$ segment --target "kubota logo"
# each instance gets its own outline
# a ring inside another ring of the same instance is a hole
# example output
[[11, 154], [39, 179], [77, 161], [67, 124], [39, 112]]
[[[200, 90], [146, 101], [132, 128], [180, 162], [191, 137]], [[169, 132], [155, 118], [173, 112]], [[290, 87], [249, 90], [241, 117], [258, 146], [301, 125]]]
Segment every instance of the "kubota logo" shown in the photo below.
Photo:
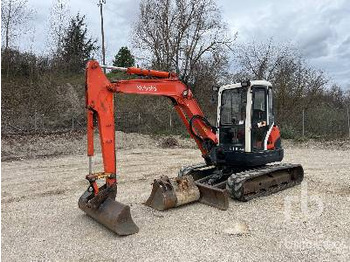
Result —
[[157, 89], [156, 87], [151, 85], [152, 86], [146, 86], [138, 85], [136, 86], [139, 91], [154, 92], [158, 91], [157, 90]]

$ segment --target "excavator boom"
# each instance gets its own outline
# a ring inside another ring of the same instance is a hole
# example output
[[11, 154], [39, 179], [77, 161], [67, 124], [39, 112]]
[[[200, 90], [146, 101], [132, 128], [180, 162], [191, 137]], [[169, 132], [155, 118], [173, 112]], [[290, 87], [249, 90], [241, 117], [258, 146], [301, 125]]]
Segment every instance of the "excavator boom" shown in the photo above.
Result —
[[[167, 72], [134, 68], [107, 67], [108, 68], [147, 77], [146, 79], [121, 80], [116, 82], [109, 81], [97, 61], [89, 61], [86, 70], [86, 94], [88, 155], [89, 159], [89, 173], [86, 177], [90, 184], [87, 190], [81, 197], [79, 201], [79, 207], [86, 213], [118, 234], [126, 235], [135, 233], [139, 230], [131, 218], [129, 207], [115, 201], [117, 187], [115, 141], [114, 108], [114, 93], [136, 94], [162, 96], [168, 97], [172, 102], [175, 109], [188, 131], [194, 139], [202, 153], [203, 158], [208, 162], [210, 148], [218, 142], [215, 132], [204, 116], [190, 89], [179, 80], [176, 74]], [[189, 180], [185, 183], [181, 183], [181, 190], [168, 190], [166, 197], [161, 193], [163, 189], [160, 185], [146, 203], [154, 208], [157, 202], [162, 203], [158, 205], [159, 209], [165, 209], [197, 200], [199, 196], [199, 192], [193, 181]], [[92, 173], [92, 158], [94, 154], [94, 117], [97, 121], [100, 138], [104, 171], [97, 173]], [[100, 188], [96, 182], [100, 179], [105, 179], [107, 183]], [[172, 204], [163, 204], [171, 198], [173, 199]], [[173, 189], [174, 184], [169, 184]], [[183, 198], [182, 202], [177, 199]]]
[[[149, 95], [168, 97], [172, 102], [176, 111], [180, 117], [188, 131], [195, 140], [205, 159], [207, 159], [210, 148], [207, 148], [209, 144], [217, 144], [217, 138], [213, 128], [205, 118], [203, 113], [189, 88], [180, 81], [174, 73], [134, 68], [122, 68], [114, 67], [131, 74], [135, 74], [144, 76], [155, 77], [148, 79], [142, 79], [122, 80], [115, 82], [110, 82], [103, 72], [97, 61], [89, 61], [86, 70], [86, 103], [88, 122], [88, 156], [93, 156], [93, 117], [97, 117], [101, 141], [103, 158], [105, 173], [115, 174], [116, 170], [115, 157], [115, 137], [114, 114], [114, 103], [113, 99], [114, 93]], [[115, 180], [107, 180], [113, 184]]]

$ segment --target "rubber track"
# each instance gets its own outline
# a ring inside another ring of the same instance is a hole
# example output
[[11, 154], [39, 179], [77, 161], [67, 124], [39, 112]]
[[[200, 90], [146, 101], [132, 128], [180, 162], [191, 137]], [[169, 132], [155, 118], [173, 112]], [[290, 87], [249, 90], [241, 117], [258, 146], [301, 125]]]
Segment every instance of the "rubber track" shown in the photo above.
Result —
[[[248, 201], [254, 198], [270, 195], [277, 192], [294, 186], [300, 184], [303, 179], [303, 170], [300, 164], [292, 164], [282, 163], [284, 164], [267, 165], [259, 168], [255, 168], [233, 174], [227, 179], [226, 188], [231, 196], [231, 197], [240, 201]], [[292, 169], [301, 169], [301, 171], [298, 175], [298, 179], [291, 181], [287, 184], [282, 184], [272, 187], [266, 188], [254, 194], [244, 195], [243, 192], [243, 184], [252, 179], [278, 171], [286, 171], [290, 173]]]

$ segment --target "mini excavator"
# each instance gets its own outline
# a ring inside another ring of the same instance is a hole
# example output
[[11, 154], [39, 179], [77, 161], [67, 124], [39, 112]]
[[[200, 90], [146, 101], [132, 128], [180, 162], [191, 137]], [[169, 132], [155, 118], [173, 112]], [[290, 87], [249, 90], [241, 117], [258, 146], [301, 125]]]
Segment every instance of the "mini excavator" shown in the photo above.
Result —
[[[181, 168], [177, 177], [171, 178], [164, 176], [154, 180], [151, 195], [144, 204], [158, 210], [164, 210], [197, 201], [224, 210], [228, 208], [230, 197], [239, 201], [247, 201], [254, 198], [271, 194], [299, 184], [303, 181], [304, 172], [302, 166], [298, 164], [278, 163], [283, 160], [284, 152], [281, 144], [280, 131], [274, 120], [273, 88], [270, 82], [263, 80], [246, 81], [214, 88], [218, 98], [216, 126], [211, 125], [200, 108], [190, 88], [180, 81], [176, 74], [167, 72], [130, 67], [126, 68], [101, 65], [96, 61], [92, 60], [87, 63], [86, 74], [87, 142], [88, 140], [89, 172], [86, 178], [90, 184], [79, 200], [78, 206], [88, 215], [119, 235], [128, 235], [136, 233], [140, 230], [131, 218], [130, 207], [115, 200], [117, 191], [114, 109], [114, 93], [164, 96], [170, 99], [175, 109], [190, 135], [196, 142], [204, 160], [201, 164]], [[92, 168], [94, 125], [94, 119], [97, 119], [104, 168], [103, 172], [93, 173]], [[115, 70], [138, 76], [137, 79], [109, 81], [102, 68]], [[97, 182], [102, 179], [106, 181], [101, 187]]]

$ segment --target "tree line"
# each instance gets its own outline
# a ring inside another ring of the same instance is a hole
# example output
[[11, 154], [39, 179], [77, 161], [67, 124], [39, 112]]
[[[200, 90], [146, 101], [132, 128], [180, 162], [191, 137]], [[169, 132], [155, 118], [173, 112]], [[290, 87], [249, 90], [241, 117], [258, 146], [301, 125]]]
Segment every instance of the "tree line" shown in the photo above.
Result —
[[[312, 67], [303, 57], [300, 50], [291, 44], [275, 42], [272, 38], [259, 42], [238, 43], [236, 31], [231, 33], [221, 16], [221, 12], [214, 0], [140, 0], [138, 19], [133, 26], [131, 35], [132, 43], [129, 47], [121, 47], [112, 62], [116, 66], [126, 67], [137, 66], [176, 72], [184, 83], [190, 86], [208, 118], [214, 123], [216, 116], [216, 104], [211, 103], [212, 87], [249, 79], [265, 79], [273, 83], [275, 90], [275, 102], [276, 120], [282, 127], [284, 137], [294, 138], [300, 136], [303, 118], [307, 137], [339, 137], [348, 135], [347, 125], [350, 95], [335, 84], [331, 83], [330, 78], [322, 71]], [[24, 51], [15, 46], [20, 34], [35, 15], [25, 0], [5, 0], [1, 2], [2, 22], [2, 68], [2, 132], [25, 132], [33, 129], [33, 121], [35, 121], [35, 131], [46, 129], [54, 130], [72, 125], [72, 121], [76, 120], [83, 129], [85, 120], [84, 97], [84, 70], [86, 62], [90, 59], [99, 59], [100, 48], [96, 36], [92, 36], [86, 23], [86, 17], [82, 14], [67, 15], [70, 11], [66, 0], [55, 0], [50, 12], [48, 45], [50, 52], [45, 55], [39, 55], [32, 51]], [[138, 116], [140, 112], [146, 115], [141, 123], [137, 116], [128, 120], [131, 127], [142, 124], [146, 128], [141, 131], [162, 130], [171, 115], [172, 106], [167, 100], [152, 97], [126, 96], [117, 96], [117, 115], [128, 113]], [[176, 132], [186, 132], [176, 117], [171, 120]], [[123, 73], [109, 72], [108, 77], [118, 79], [126, 77]], [[123, 125], [123, 119], [117, 118], [117, 124]], [[41, 125], [37, 119], [45, 119], [46, 123]], [[155, 127], [149, 123], [158, 123]], [[152, 126], [149, 130], [145, 126]]]

